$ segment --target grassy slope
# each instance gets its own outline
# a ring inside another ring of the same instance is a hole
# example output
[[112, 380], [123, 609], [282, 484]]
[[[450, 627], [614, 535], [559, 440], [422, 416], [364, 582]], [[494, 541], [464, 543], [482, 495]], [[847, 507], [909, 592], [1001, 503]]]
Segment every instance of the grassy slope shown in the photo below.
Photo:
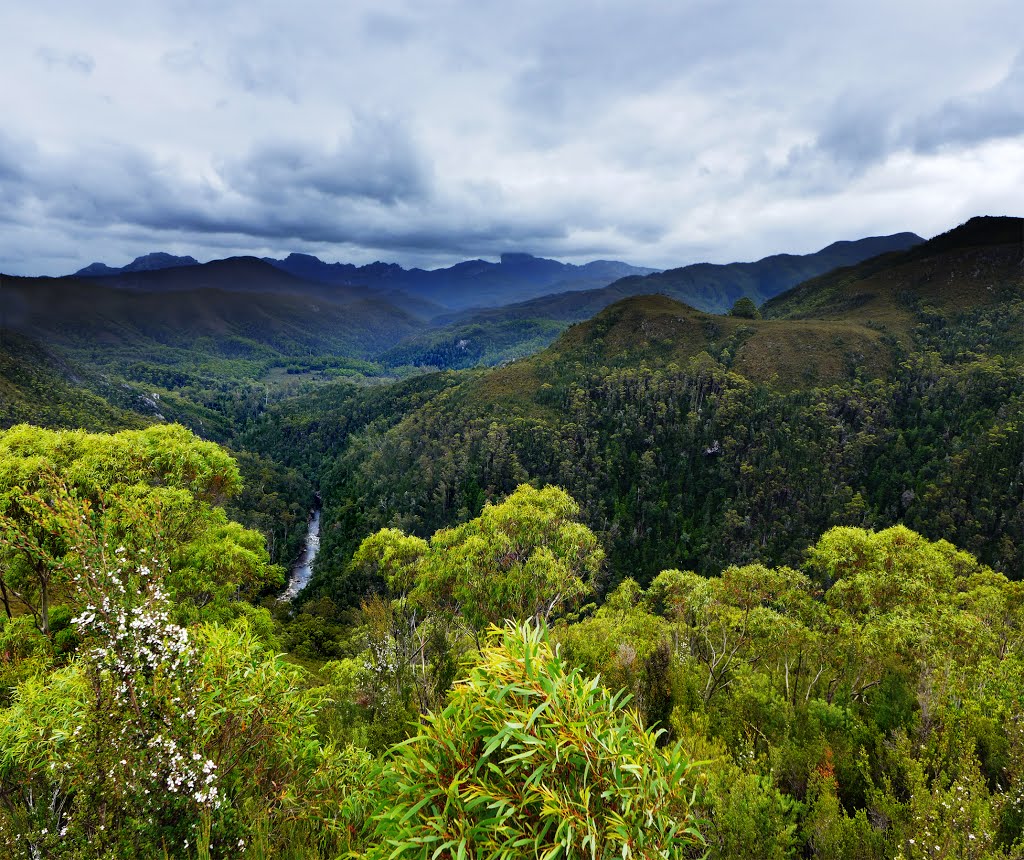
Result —
[[530, 411], [536, 410], [536, 394], [544, 384], [552, 385], [587, 368], [682, 364], [704, 352], [754, 382], [764, 382], [786, 390], [810, 384], [830, 384], [849, 378], [855, 370], [873, 377], [887, 375], [893, 365], [893, 348], [881, 332], [851, 320], [804, 320], [792, 321], [752, 320], [703, 313], [664, 296], [640, 296], [619, 301], [589, 321], [572, 326], [553, 346], [533, 357], [495, 370], [469, 385], [474, 389], [467, 399], [518, 404]]

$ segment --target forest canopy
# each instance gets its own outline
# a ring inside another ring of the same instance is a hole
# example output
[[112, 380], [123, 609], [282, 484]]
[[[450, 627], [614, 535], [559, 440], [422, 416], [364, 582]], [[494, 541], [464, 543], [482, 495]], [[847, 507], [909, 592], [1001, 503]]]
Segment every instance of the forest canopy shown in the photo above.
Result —
[[240, 490], [231, 456], [175, 427], [100, 436], [20, 427], [3, 434], [3, 571], [9, 602], [0, 631], [0, 843], [12, 857], [260, 856], [331, 857], [509, 856], [768, 857], [1016, 856], [1024, 845], [1024, 819], [1016, 799], [1024, 780], [1024, 751], [1018, 726], [1024, 718], [1024, 590], [947, 541], [930, 541], [907, 528], [833, 527], [809, 547], [800, 566], [732, 565], [713, 575], [666, 568], [644, 588], [627, 576], [598, 602], [608, 563], [573, 499], [560, 488], [524, 486], [464, 524], [423, 539], [388, 528], [364, 540], [351, 563], [369, 595], [346, 624], [342, 656], [298, 663], [276, 653], [292, 622], [254, 605], [260, 587], [273, 581], [264, 553], [215, 504]]

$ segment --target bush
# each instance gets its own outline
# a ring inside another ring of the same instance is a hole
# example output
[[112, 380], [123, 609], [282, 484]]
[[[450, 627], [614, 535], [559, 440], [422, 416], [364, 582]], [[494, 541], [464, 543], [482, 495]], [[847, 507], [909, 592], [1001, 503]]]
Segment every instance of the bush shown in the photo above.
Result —
[[373, 857], [522, 857], [526, 856], [677, 857], [702, 841], [691, 812], [691, 765], [677, 746], [663, 752], [656, 747], [657, 733], [645, 731], [636, 712], [622, 709], [625, 699], [600, 687], [597, 678], [585, 679], [577, 670], [567, 671], [543, 627], [508, 625], [503, 631], [491, 627], [491, 638], [469, 678], [455, 685], [444, 712], [427, 717], [418, 735], [396, 749], [384, 772], [383, 795], [391, 801], [378, 818]]

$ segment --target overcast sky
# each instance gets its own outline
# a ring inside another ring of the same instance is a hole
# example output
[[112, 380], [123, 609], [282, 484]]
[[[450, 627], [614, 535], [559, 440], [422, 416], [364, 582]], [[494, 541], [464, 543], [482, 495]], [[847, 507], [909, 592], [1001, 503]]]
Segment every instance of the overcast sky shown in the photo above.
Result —
[[96, 260], [119, 265], [158, 249], [208, 259], [242, 253], [279, 256], [294, 250], [358, 264], [380, 259], [430, 267], [523, 250], [574, 262], [606, 257], [659, 267], [813, 251], [835, 240], [911, 230], [928, 237], [978, 214], [1024, 215], [1024, 7], [1020, 0], [724, 0], [651, 2], [438, 0], [432, 2], [133, 0], [3, 2], [0, 20], [0, 272], [61, 275]]

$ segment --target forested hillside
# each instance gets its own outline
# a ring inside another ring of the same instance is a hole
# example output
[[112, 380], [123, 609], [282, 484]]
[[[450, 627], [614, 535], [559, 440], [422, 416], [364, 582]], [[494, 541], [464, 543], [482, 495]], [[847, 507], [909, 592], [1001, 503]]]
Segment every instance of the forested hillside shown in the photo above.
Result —
[[344, 653], [297, 664], [274, 654], [302, 617], [280, 624], [249, 601], [276, 576], [258, 536], [228, 521], [218, 504], [239, 491], [238, 471], [223, 452], [177, 428], [156, 428], [105, 436], [16, 428], [0, 435], [0, 553], [4, 610], [0, 626], [0, 841], [9, 857], [417, 857], [579, 855], [602, 857], [1015, 857], [1024, 841], [1018, 798], [1024, 774], [1021, 588], [945, 541], [931, 542], [907, 529], [833, 528], [810, 546], [801, 567], [731, 566], [711, 576], [668, 568], [645, 589], [629, 577], [594, 606], [608, 566], [596, 535], [579, 522], [579, 507], [560, 489], [524, 486], [462, 525], [423, 539], [386, 528], [362, 541], [351, 568], [375, 589], [334, 639]]
[[1021, 435], [1024, 418], [1024, 312], [1019, 241], [1010, 241], [1005, 221], [982, 222], [992, 244], [983, 245], [975, 222], [902, 255], [890, 255], [800, 286], [764, 308], [774, 319], [710, 316], [659, 296], [625, 300], [571, 329], [545, 352], [502, 368], [468, 377], [405, 414], [389, 413], [339, 444], [297, 441], [291, 427], [308, 415], [345, 425], [344, 411], [314, 395], [293, 402], [262, 427], [250, 443], [289, 462], [317, 459], [325, 507], [324, 550], [311, 594], [323, 593], [344, 604], [358, 602], [362, 584], [350, 585], [346, 560], [366, 532], [390, 524], [422, 534], [470, 517], [526, 479], [558, 484], [580, 501], [585, 522], [602, 537], [616, 578], [632, 575], [645, 585], [666, 563], [712, 573], [731, 563], [798, 564], [806, 545], [831, 526], [884, 527], [901, 522], [934, 539], [951, 539], [998, 570], [1017, 576], [1024, 570], [1024, 456]]

